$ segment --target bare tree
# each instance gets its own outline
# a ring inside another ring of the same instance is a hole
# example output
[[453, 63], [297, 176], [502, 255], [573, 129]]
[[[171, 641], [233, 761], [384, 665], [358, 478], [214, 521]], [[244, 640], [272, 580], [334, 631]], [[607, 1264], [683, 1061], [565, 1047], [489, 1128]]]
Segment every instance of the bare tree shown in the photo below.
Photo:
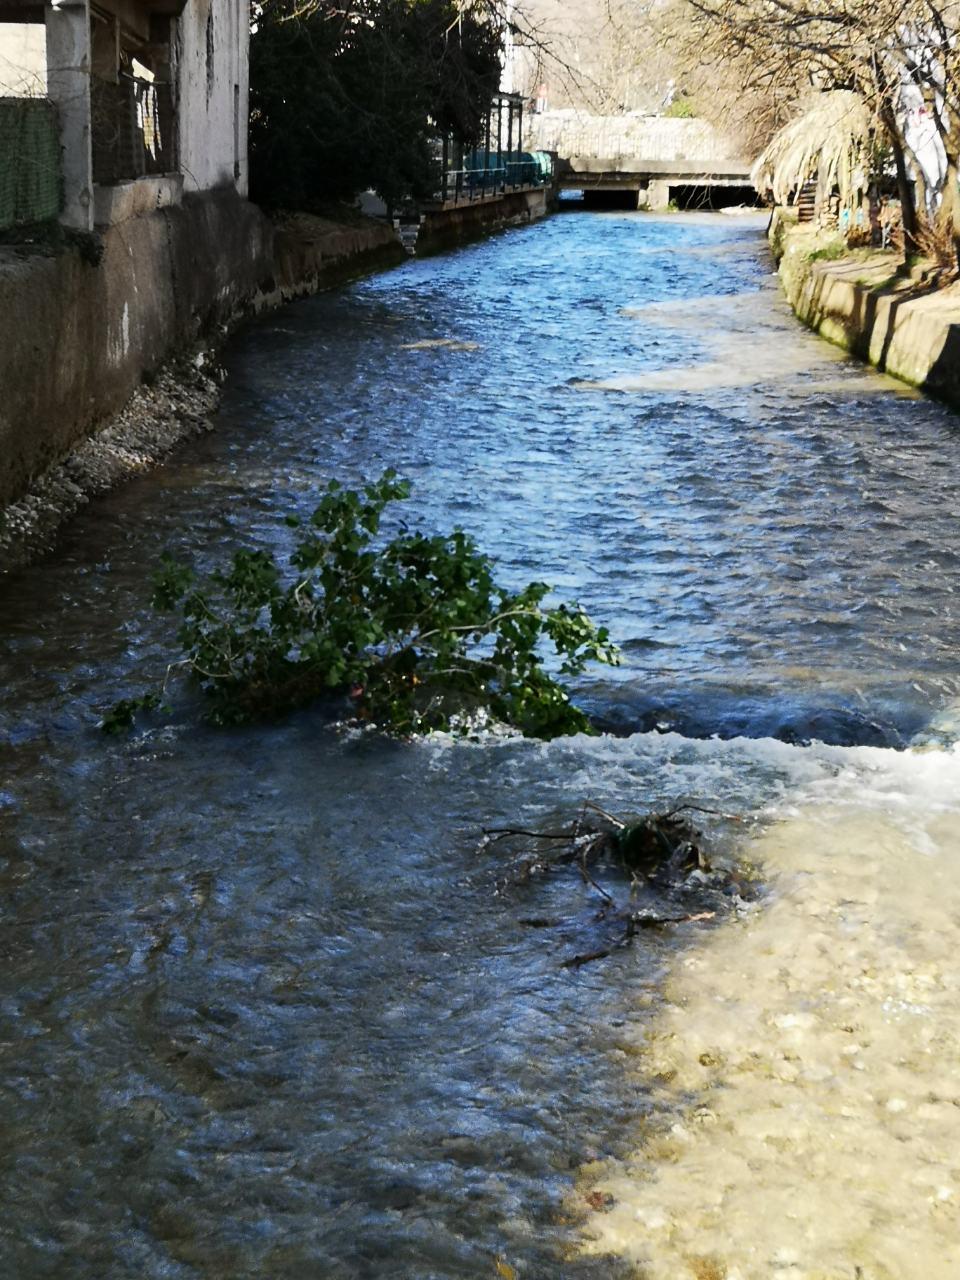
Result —
[[704, 55], [736, 67], [744, 78], [744, 86], [762, 90], [786, 107], [795, 106], [805, 94], [840, 90], [856, 94], [875, 118], [878, 138], [892, 154], [902, 212], [906, 252], [917, 246], [918, 223], [914, 183], [911, 178], [911, 156], [902, 108], [905, 39], [914, 24], [913, 10], [921, 0], [686, 0], [702, 36]]
[[960, 92], [960, 0], [912, 0], [895, 43], [899, 72], [901, 108], [905, 117], [916, 175], [923, 185], [927, 229], [921, 228], [923, 247], [941, 255], [948, 244], [955, 265], [960, 259]]

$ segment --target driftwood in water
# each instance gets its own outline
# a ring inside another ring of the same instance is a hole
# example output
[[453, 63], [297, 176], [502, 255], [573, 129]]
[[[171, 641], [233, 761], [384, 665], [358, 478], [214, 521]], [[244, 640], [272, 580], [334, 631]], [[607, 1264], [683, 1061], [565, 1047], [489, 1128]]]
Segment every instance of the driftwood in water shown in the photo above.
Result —
[[[603, 900], [591, 923], [615, 927], [613, 942], [563, 960], [562, 967], [574, 969], [628, 945], [641, 930], [712, 920], [723, 905], [742, 892], [745, 885], [729, 871], [714, 867], [704, 848], [702, 834], [692, 823], [690, 815], [699, 811], [735, 821], [737, 817], [685, 803], [665, 812], [653, 812], [624, 820], [587, 801], [571, 825], [546, 832], [514, 827], [484, 829], [484, 843], [502, 845], [513, 855], [510, 873], [501, 883], [501, 889], [516, 888], [560, 869], [573, 870]], [[538, 916], [520, 917], [521, 925], [545, 930], [562, 925], [567, 921]], [[628, 885], [627, 901], [618, 901], [617, 890], [626, 878]]]

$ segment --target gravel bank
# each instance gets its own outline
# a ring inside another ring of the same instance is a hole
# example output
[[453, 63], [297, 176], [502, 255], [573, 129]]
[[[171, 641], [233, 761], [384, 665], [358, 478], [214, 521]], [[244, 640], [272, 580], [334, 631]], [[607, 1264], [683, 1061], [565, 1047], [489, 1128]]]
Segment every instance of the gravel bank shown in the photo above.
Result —
[[211, 417], [219, 403], [221, 373], [212, 350], [203, 348], [192, 357], [170, 361], [149, 384], [141, 385], [118, 415], [109, 420], [96, 434], [80, 443], [66, 457], [38, 477], [25, 496], [0, 511], [0, 575], [21, 566], [53, 544], [60, 526], [89, 500], [163, 461], [180, 442], [212, 429]]

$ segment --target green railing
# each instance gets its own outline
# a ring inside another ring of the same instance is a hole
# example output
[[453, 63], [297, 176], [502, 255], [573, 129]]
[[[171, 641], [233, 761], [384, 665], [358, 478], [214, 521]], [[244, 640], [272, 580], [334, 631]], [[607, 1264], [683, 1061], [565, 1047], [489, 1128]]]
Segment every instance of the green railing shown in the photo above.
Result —
[[553, 175], [552, 157], [546, 152], [489, 152], [482, 149], [464, 154], [462, 167], [446, 170], [440, 198], [445, 202], [467, 202], [531, 187], [548, 185]]
[[0, 98], [0, 233], [16, 226], [48, 221], [56, 218], [60, 212], [62, 191], [60, 142], [56, 108], [51, 102], [40, 98]]

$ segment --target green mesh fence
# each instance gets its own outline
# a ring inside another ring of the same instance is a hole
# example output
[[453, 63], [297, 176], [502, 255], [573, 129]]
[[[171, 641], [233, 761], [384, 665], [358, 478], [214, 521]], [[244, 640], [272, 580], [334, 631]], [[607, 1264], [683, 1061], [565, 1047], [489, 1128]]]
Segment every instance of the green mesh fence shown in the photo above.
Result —
[[59, 134], [56, 108], [52, 103], [40, 98], [0, 98], [0, 232], [19, 225], [46, 221], [57, 217], [61, 204], [61, 163]]

